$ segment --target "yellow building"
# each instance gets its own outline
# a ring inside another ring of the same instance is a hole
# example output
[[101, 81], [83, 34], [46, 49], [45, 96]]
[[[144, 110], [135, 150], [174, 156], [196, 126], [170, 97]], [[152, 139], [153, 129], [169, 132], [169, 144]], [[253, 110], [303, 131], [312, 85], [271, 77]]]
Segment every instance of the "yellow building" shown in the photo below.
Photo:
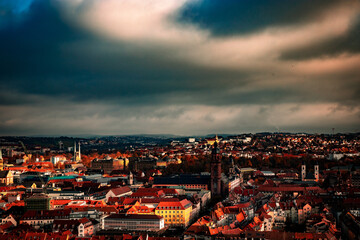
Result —
[[214, 145], [215, 142], [219, 143], [219, 140], [217, 134], [215, 138], [211, 138], [207, 139], [206, 138], [207, 144], [212, 145]]
[[1, 185], [5, 185], [5, 186], [13, 184], [13, 175], [11, 171], [0, 171], [0, 183]]
[[177, 227], [186, 227], [189, 225], [191, 210], [192, 212], [192, 203], [189, 201], [185, 199], [180, 201], [177, 199], [168, 199], [170, 200], [165, 200], [160, 202], [156, 208], [155, 210], [155, 214], [163, 217], [165, 221], [165, 225]]
[[167, 165], [167, 161], [162, 160], [158, 160], [156, 163], [156, 166], [159, 167], [166, 167]]

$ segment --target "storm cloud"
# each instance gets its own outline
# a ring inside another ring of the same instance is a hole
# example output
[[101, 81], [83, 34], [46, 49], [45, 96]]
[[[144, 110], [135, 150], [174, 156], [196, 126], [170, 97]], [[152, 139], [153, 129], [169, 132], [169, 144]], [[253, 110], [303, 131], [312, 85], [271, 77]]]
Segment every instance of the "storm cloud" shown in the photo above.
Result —
[[132, 0], [33, 0], [23, 1], [1, 1], [0, 8], [0, 125], [0, 135], [61, 134], [112, 134], [167, 133], [191, 135], [195, 134], [270, 131], [330, 132], [332, 127], [342, 131], [360, 131], [360, 76], [359, 31], [360, 7], [358, 1], [253, 1], [183, 0], [158, 0], [154, 1]]

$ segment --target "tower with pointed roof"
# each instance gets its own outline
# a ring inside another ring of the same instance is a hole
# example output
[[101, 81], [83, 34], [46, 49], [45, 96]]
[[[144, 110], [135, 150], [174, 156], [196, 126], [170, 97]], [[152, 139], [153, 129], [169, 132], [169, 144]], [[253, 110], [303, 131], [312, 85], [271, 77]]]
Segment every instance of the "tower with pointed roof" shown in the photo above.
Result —
[[306, 177], [306, 165], [304, 161], [303, 160], [301, 167], [301, 177], [302, 181], [304, 181]]
[[217, 141], [216, 140], [213, 146], [211, 158], [211, 192], [213, 196], [218, 195], [216, 196], [220, 196], [222, 192], [221, 179], [221, 171], [222, 173], [221, 164], [220, 149], [219, 149]]
[[75, 140], [74, 145], [74, 150], [73, 161], [78, 162], [82, 161], [81, 160], [81, 153], [80, 146], [80, 142], [78, 142], [78, 150], [77, 148], [77, 144]]
[[234, 160], [232, 156], [230, 156], [230, 161], [231, 165], [229, 169], [229, 176], [231, 176], [235, 175], [235, 167]]
[[0, 171], [3, 171], [4, 167], [2, 153], [2, 149], [0, 149]]
[[76, 161], [77, 151], [76, 140], [74, 143], [74, 149], [73, 160]]
[[76, 158], [77, 162], [79, 162], [81, 161], [81, 154], [80, 145], [80, 141], [78, 144], [78, 149], [77, 160]]
[[314, 166], [314, 176], [316, 181], [320, 180], [319, 179], [319, 166], [318, 161]]

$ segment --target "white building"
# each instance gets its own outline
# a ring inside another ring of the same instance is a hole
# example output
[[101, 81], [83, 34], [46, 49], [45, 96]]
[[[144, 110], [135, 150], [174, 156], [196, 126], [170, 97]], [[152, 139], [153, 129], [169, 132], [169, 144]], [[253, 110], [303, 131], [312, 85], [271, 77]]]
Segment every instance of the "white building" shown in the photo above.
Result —
[[106, 195], [106, 202], [108, 202], [109, 198], [112, 197], [119, 197], [128, 196], [132, 194], [133, 193], [130, 188], [131, 187], [125, 186], [123, 187], [115, 188], [108, 191], [108, 193]]
[[131, 214], [113, 214], [101, 220], [103, 223], [101, 224], [105, 230], [112, 229], [124, 230], [141, 231], [158, 231], [163, 229], [165, 225], [163, 217], [156, 215]]

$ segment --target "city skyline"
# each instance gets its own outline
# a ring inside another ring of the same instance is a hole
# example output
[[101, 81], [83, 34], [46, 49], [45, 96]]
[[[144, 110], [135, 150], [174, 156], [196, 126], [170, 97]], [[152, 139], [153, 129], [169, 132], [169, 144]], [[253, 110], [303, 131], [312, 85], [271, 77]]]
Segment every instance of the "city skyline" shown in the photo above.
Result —
[[300, 1], [295, 3], [288, 1], [256, 1], [184, 0], [99, 0], [95, 1], [73, 0], [5, 0], [0, 2], [0, 122], [0, 135], [121, 135], [146, 134], [204, 135], [214, 133], [234, 134], [264, 132], [296, 132], [317, 133], [348, 132], [360, 132], [360, 35], [360, 1]]

